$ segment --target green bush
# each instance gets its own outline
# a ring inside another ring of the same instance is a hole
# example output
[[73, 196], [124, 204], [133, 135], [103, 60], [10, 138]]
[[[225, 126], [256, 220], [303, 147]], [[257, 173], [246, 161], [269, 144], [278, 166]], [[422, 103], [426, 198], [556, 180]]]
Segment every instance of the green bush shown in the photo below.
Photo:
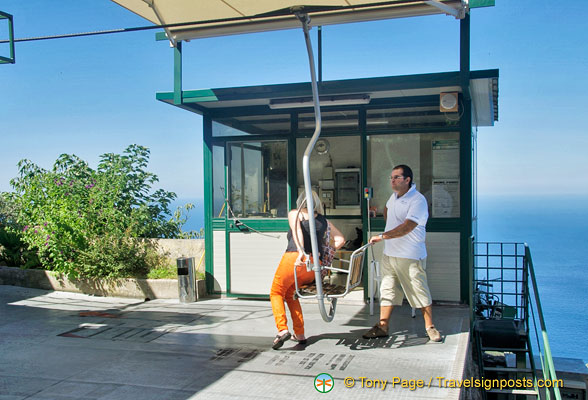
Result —
[[26, 268], [31, 268], [39, 265], [40, 263], [35, 251], [28, 250], [26, 244], [21, 241], [19, 235], [10, 231], [8, 231], [6, 227], [0, 226], [0, 261], [2, 261], [9, 266], [22, 266]]
[[17, 212], [16, 205], [3, 196], [0, 196], [0, 261], [9, 266], [24, 266], [28, 268], [39, 265], [39, 261], [35, 251], [28, 250], [27, 245], [21, 241], [16, 222]]
[[51, 171], [44, 170], [28, 160], [19, 161], [19, 176], [10, 182], [15, 192], [3, 194], [4, 202], [13, 205], [11, 218], [12, 224], [5, 229], [12, 234], [16, 234], [28, 249], [35, 252], [44, 268], [60, 272], [72, 277], [145, 277], [149, 271], [169, 262], [162, 256], [158, 255], [155, 242], [141, 238], [173, 238], [194, 236], [194, 233], [183, 233], [181, 227], [192, 204], [176, 211], [170, 219], [169, 205], [177, 196], [173, 193], [159, 189], [152, 192], [152, 185], [158, 181], [157, 176], [145, 170], [149, 159], [149, 149], [138, 145], [131, 145], [121, 155], [109, 153], [101, 156], [96, 170], [91, 169], [86, 162], [73, 155], [62, 154], [57, 160]]

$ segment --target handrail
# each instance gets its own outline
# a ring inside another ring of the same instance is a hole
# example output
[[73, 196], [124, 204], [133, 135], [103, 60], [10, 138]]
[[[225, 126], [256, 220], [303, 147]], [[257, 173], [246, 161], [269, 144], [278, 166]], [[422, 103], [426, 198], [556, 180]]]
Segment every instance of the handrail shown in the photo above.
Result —
[[[541, 329], [545, 361], [541, 358], [542, 368], [544, 379], [555, 381], [557, 380], [556, 372], [552, 356], [548, 338], [547, 331], [540, 299], [538, 292], [538, 288], [535, 276], [531, 253], [528, 244], [525, 243], [525, 260], [529, 277], [532, 285], [534, 301], [535, 301]], [[549, 389], [551, 389], [556, 400], [561, 400], [560, 388], [555, 386]], [[546, 388], [547, 399], [551, 398], [550, 390]], [[540, 350], [541, 350], [540, 343], [536, 340]], [[537, 329], [536, 323], [534, 324], [535, 332]], [[529, 291], [525, 294], [530, 297]], [[529, 304], [531, 299], [529, 298]]]

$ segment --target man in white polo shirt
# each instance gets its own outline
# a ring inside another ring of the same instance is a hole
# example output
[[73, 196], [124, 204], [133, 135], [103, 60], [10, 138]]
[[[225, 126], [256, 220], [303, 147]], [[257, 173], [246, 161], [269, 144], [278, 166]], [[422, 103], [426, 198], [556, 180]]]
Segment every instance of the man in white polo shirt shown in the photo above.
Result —
[[384, 242], [384, 249], [380, 265], [382, 277], [380, 288], [380, 321], [362, 336], [366, 338], [388, 337], [388, 328], [390, 316], [394, 307], [401, 305], [405, 294], [410, 305], [414, 308], [420, 308], [424, 317], [426, 331], [431, 341], [439, 342], [443, 339], [433, 324], [432, 311], [432, 300], [428, 285], [425, 271], [426, 265], [425, 228], [428, 217], [428, 208], [426, 200], [413, 183], [413, 174], [411, 168], [405, 165], [397, 165], [393, 170], [390, 179], [393, 193], [386, 204], [384, 215], [386, 219], [385, 233], [370, 238], [370, 243]]

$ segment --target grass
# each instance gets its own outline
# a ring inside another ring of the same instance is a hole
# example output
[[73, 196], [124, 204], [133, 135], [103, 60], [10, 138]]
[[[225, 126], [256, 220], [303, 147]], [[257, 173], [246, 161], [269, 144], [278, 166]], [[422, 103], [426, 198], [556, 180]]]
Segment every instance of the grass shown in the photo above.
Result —
[[[157, 268], [150, 270], [147, 275], [147, 279], [177, 279], [177, 269], [176, 265], [172, 264], [167, 264], [167, 265]], [[205, 278], [205, 274], [197, 270], [196, 275], [197, 280], [201, 280]]]

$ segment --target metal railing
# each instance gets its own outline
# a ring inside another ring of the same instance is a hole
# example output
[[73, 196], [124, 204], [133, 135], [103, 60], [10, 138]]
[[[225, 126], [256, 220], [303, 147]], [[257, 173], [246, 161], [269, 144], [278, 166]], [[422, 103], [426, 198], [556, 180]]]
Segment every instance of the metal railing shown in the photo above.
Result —
[[[529, 246], [525, 243], [524, 245], [525, 251], [525, 261], [527, 266], [531, 284], [527, 293], [529, 307], [531, 312], [530, 314], [531, 318], [529, 322], [532, 322], [535, 341], [540, 359], [543, 376], [544, 380], [558, 381], [549, 343], [546, 326], [541, 305], [531, 254]], [[555, 398], [557, 400], [561, 400], [561, 395], [558, 387], [546, 389], [545, 395], [547, 399]], [[538, 329], [541, 329], [541, 341], [539, 340]], [[539, 326], [537, 326], [537, 318], [539, 321]]]
[[529, 354], [529, 362], [532, 369], [536, 392], [540, 399], [543, 393], [547, 399], [561, 399], [559, 387], [552, 387], [539, 390], [534, 358], [533, 354], [536, 350], [541, 362], [542, 379], [554, 382], [557, 378], [549, 344], [545, 321], [542, 309], [530, 250], [528, 244], [522, 243], [483, 242], [472, 242], [473, 259], [472, 300], [472, 324], [474, 320], [495, 319], [510, 319], [523, 327], [526, 335], [526, 344]]

